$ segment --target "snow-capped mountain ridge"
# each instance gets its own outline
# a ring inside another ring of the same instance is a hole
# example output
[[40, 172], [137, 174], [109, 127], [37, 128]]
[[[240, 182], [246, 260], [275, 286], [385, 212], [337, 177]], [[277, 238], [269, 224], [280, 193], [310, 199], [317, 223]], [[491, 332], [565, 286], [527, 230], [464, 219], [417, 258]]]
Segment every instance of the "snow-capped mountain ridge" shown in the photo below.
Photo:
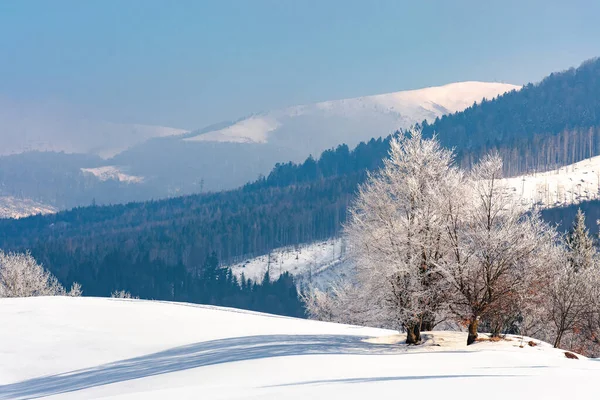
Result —
[[442, 86], [337, 100], [325, 101], [312, 104], [294, 106], [283, 109], [253, 114], [224, 128], [201, 133], [195, 136], [189, 135], [183, 140], [190, 141], [204, 141], [246, 143], [266, 143], [271, 134], [276, 134], [277, 129], [294, 119], [300, 117], [333, 117], [356, 118], [364, 114], [382, 114], [391, 117], [396, 123], [396, 128], [405, 128], [413, 124], [427, 120], [431, 121], [442, 115], [462, 110], [483, 99], [491, 99], [512, 90], [519, 90], [519, 86], [509, 84], [469, 81], [449, 84]]

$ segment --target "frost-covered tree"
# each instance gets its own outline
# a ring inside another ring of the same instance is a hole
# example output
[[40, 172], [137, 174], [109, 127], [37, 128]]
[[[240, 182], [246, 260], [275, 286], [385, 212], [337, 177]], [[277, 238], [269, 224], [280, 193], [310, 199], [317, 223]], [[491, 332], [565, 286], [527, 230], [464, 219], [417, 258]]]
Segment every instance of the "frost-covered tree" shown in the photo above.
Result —
[[69, 291], [67, 293], [68, 296], [75, 297], [80, 297], [83, 293], [82, 286], [78, 282], [74, 282], [71, 287]]
[[545, 249], [552, 245], [554, 233], [541, 219], [537, 213], [526, 213], [517, 203], [508, 189], [502, 182], [502, 160], [497, 156], [491, 155], [483, 158], [473, 169], [469, 178], [468, 191], [464, 194], [467, 199], [462, 209], [456, 211], [449, 221], [449, 242], [454, 257], [443, 259], [443, 269], [455, 295], [451, 303], [451, 308], [457, 317], [468, 326], [468, 345], [476, 341], [478, 326], [481, 320], [496, 323], [506, 316], [518, 313], [519, 306], [537, 276], [544, 276], [540, 271], [545, 268]]
[[382, 308], [381, 305], [373, 303], [374, 299], [366, 296], [367, 292], [362, 285], [357, 285], [353, 280], [347, 279], [341, 279], [331, 284], [329, 288], [325, 291], [315, 288], [304, 291], [301, 295], [309, 318], [326, 321], [360, 325], [378, 326], [382, 327], [386, 326], [379, 312]]
[[585, 225], [585, 215], [579, 209], [572, 228], [566, 236], [563, 254], [561, 258], [556, 258], [554, 278], [546, 291], [548, 302], [548, 317], [554, 327], [554, 347], [559, 347], [566, 333], [578, 333], [579, 339], [587, 335], [593, 340], [594, 332], [586, 328], [591, 327], [598, 312], [598, 302], [596, 297], [600, 287], [600, 270], [596, 250], [591, 237]]
[[381, 170], [369, 176], [366, 183], [360, 187], [357, 198], [349, 212], [349, 221], [345, 229], [351, 255], [356, 265], [356, 280], [363, 298], [370, 303], [370, 319], [389, 326], [394, 326], [407, 331], [407, 344], [420, 342], [420, 330], [431, 330], [444, 315], [445, 297], [447, 292], [441, 286], [444, 282], [436, 265], [444, 253], [442, 238], [444, 234], [448, 194], [454, 191], [461, 180], [461, 174], [453, 165], [453, 153], [441, 147], [436, 139], [424, 139], [419, 131], [412, 131], [410, 136], [395, 138], [390, 142], [390, 153]]
[[138, 299], [138, 297], [136, 297], [132, 296], [130, 292], [123, 290], [116, 290], [111, 293], [111, 298], [130, 299]]
[[67, 294], [77, 296], [81, 294], [81, 287], [78, 283], [74, 284], [71, 291], [67, 293], [64, 288], [52, 274], [37, 263], [31, 254], [27, 253], [5, 253], [0, 250], [0, 297], [17, 297], [48, 296], [63, 295]]
[[590, 235], [585, 223], [585, 216], [581, 209], [579, 208], [572, 228], [566, 236], [566, 244], [568, 251], [568, 262], [571, 268], [576, 271], [584, 270], [590, 268], [595, 261], [596, 251], [592, 237]]

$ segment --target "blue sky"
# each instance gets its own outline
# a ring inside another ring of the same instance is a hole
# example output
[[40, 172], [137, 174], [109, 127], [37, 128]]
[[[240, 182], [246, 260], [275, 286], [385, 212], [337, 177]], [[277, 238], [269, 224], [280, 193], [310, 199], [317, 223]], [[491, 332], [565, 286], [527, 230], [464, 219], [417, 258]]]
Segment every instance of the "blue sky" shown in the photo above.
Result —
[[465, 80], [499, 81], [519, 84], [539, 80], [550, 72], [578, 65], [583, 60], [600, 55], [600, 1], [434, 1], [270, 0], [167, 1], [137, 0], [53, 1], [0, 0], [0, 97], [26, 102], [50, 101], [73, 106], [88, 116], [114, 122], [155, 124], [192, 129], [258, 111], [298, 104], [430, 86]]

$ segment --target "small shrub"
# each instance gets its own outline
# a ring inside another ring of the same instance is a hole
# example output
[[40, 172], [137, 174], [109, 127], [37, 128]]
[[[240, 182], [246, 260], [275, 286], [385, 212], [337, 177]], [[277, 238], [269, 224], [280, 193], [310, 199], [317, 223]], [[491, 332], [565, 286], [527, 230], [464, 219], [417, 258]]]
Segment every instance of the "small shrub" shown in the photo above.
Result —
[[[0, 250], [0, 297], [24, 297], [65, 295], [66, 292], [55, 276], [41, 266], [30, 253], [5, 253]], [[79, 285], [79, 293], [82, 289]]]
[[139, 299], [139, 297], [136, 297], [132, 296], [130, 292], [123, 290], [116, 290], [111, 293], [111, 298], [130, 299]]

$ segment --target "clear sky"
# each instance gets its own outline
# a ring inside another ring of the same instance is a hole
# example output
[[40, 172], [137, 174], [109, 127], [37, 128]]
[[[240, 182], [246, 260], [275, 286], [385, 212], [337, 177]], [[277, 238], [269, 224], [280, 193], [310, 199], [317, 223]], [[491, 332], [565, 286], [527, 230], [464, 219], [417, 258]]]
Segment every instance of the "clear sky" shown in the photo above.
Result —
[[53, 101], [75, 106], [90, 116], [113, 122], [155, 124], [190, 129], [260, 111], [292, 105], [430, 86], [465, 80], [497, 81], [520, 84], [538, 80], [550, 72], [578, 65], [583, 60], [600, 55], [600, 0], [453, 1], [251, 0], [228, 1], [80, 0], [0, 0], [0, 97], [23, 101]]

